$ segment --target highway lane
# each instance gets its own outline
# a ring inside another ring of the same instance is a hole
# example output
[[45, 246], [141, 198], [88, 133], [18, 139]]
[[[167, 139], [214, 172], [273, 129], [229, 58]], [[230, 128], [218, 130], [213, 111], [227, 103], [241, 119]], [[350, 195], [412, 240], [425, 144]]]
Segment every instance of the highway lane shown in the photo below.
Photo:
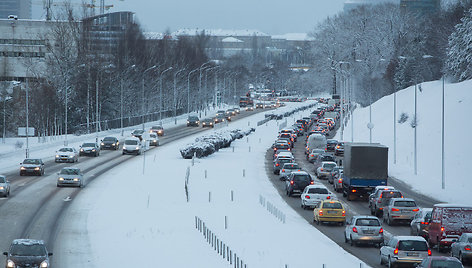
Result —
[[[344, 233], [345, 228], [337, 225], [315, 225], [313, 222], [313, 214], [312, 210], [305, 210], [301, 208], [300, 196], [290, 197], [286, 196], [285, 189], [285, 182], [281, 181], [278, 175], [273, 174], [273, 152], [270, 147], [266, 154], [266, 171], [273, 185], [281, 196], [297, 213], [308, 221], [312, 225], [340, 246], [372, 267], [384, 267], [380, 265], [379, 248], [370, 246], [351, 246], [345, 242]], [[368, 202], [361, 200], [348, 201], [341, 193], [336, 193], [330, 183], [326, 180], [318, 180], [314, 174], [314, 166], [305, 159], [304, 148], [305, 136], [300, 136], [295, 144], [293, 151], [296, 161], [302, 168], [310, 173], [315, 179], [315, 183], [320, 183], [326, 186], [331, 191], [336, 194], [337, 198], [345, 204], [347, 218], [356, 215], [370, 215], [370, 210], [368, 206]], [[413, 190], [406, 184], [394, 178], [389, 178], [389, 184], [400, 190], [405, 197], [409, 197], [415, 199], [420, 207], [431, 207], [435, 204], [440, 202], [431, 197], [425, 196]], [[410, 235], [410, 228], [409, 224], [396, 224], [390, 227], [384, 222], [383, 227], [385, 231], [385, 240], [388, 240], [393, 235]], [[433, 255], [440, 255], [445, 256], [449, 254], [445, 253], [439, 253], [433, 249]], [[334, 136], [336, 130], [333, 130], [328, 137]], [[274, 133], [274, 140], [277, 134]]]
[[[11, 181], [11, 197], [0, 199], [0, 209], [2, 213], [2, 219], [0, 225], [2, 232], [2, 238], [0, 242], [0, 249], [7, 251], [12, 240], [18, 238], [43, 239], [50, 250], [54, 248], [54, 243], [61, 216], [68, 206], [81, 191], [86, 191], [88, 184], [105, 172], [122, 163], [137, 156], [127, 155], [122, 155], [121, 150], [113, 151], [101, 151], [100, 157], [80, 157], [79, 163], [56, 163], [52, 160], [45, 163], [45, 176], [19, 176], [19, 170], [6, 173], [7, 178]], [[85, 178], [85, 188], [56, 187], [57, 174], [63, 166], [72, 166], [81, 168], [84, 172]], [[194, 127], [188, 127], [184, 125], [166, 129], [164, 136], [160, 137], [160, 145], [164, 146], [176, 140], [192, 135], [206, 132], [210, 128]], [[233, 120], [240, 120], [256, 113], [270, 111], [265, 109], [252, 112], [241, 111]], [[51, 154], [55, 154], [55, 147], [51, 149]], [[251, 126], [255, 126], [255, 122], [251, 122]]]

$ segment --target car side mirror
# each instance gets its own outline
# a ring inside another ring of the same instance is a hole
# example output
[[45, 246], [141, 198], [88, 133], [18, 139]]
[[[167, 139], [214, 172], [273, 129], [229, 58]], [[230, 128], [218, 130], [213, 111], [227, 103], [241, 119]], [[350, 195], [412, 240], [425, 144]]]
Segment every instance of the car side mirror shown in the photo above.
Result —
[[19, 164], [22, 165], [22, 163]]
[[3, 252], [3, 255], [8, 256], [8, 252]]
[[53, 254], [54, 253], [50, 252], [49, 251], [48, 256], [53, 256]]

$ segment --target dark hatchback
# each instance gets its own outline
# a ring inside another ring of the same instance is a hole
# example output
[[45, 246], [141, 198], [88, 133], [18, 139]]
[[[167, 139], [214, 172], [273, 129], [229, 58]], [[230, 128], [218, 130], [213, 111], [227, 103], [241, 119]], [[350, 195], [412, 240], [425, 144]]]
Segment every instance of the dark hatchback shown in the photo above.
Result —
[[334, 152], [336, 147], [338, 143], [338, 141], [334, 140], [330, 140], [332, 139], [328, 140], [327, 139], [326, 151], [329, 152]]
[[9, 252], [3, 252], [4, 255], [7, 256], [6, 263], [6, 267], [46, 267], [50, 267], [49, 255], [50, 256], [54, 255], [48, 252], [44, 243], [42, 240], [24, 239], [14, 239], [10, 246]]
[[100, 147], [102, 150], [105, 149], [111, 149], [115, 150], [119, 149], [119, 140], [115, 137], [105, 137], [101, 142]]
[[203, 119], [202, 123], [202, 127], [212, 127], [213, 129], [214, 125], [214, 119], [210, 118], [206, 118], [208, 119]]
[[314, 182], [312, 178], [307, 172], [301, 171], [296, 171], [298, 172], [293, 172], [287, 177], [286, 182], [286, 194], [291, 197], [294, 193], [298, 193], [300, 194], [304, 191], [305, 187], [309, 185], [314, 184]]
[[196, 116], [189, 116], [187, 120], [187, 126], [194, 126], [198, 127], [200, 123], [200, 121], [198, 117]]

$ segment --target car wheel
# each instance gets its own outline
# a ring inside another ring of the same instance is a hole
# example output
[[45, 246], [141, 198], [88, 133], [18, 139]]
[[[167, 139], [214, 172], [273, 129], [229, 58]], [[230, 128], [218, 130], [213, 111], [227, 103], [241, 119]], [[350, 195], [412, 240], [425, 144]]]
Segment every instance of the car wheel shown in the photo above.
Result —
[[[393, 221], [391, 220], [389, 215], [387, 215], [386, 218], [386, 222], [390, 227], [392, 225]], [[384, 218], [385, 220], [385, 217]]]
[[395, 267], [394, 263], [392, 263], [390, 256], [388, 259], [388, 268], [394, 268]]
[[315, 219], [315, 221], [316, 225], [320, 225], [320, 221]]
[[350, 242], [350, 246], [356, 246], [356, 244], [353, 240], [351, 235], [349, 241]]
[[382, 256], [380, 253], [380, 265], [382, 265], [383, 267], [384, 263], [384, 262], [382, 258]]
[[465, 264], [464, 261], [461, 251], [459, 254], [459, 258], [458, 258], [462, 264]]

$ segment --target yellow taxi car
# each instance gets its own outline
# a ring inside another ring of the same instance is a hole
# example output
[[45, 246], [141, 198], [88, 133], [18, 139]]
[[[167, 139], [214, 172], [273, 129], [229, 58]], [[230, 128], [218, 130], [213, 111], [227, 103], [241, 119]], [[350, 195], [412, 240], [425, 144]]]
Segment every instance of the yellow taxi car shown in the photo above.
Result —
[[323, 222], [333, 222], [341, 224], [339, 225], [344, 225], [346, 220], [345, 213], [345, 209], [341, 202], [337, 200], [324, 200], [314, 208], [314, 222], [318, 225]]

